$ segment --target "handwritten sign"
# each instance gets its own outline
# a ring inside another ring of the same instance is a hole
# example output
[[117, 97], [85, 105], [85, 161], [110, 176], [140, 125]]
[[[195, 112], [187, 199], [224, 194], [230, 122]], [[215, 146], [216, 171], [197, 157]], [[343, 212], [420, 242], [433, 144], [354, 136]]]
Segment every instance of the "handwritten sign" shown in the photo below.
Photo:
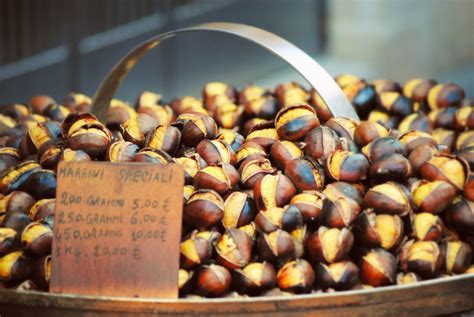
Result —
[[178, 298], [179, 245], [181, 233], [182, 205], [182, 193], [184, 182], [183, 170], [176, 164], [161, 165], [149, 164], [114, 164], [103, 162], [61, 162], [58, 167], [57, 175], [58, 179], [52, 257], [52, 274], [50, 286], [50, 292], [97, 295], [144, 297]]

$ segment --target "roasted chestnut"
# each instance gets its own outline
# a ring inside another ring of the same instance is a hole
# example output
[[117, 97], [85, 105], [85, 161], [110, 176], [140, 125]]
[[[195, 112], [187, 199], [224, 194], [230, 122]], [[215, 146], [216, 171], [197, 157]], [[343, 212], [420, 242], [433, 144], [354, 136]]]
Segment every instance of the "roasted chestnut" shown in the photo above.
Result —
[[230, 194], [226, 199], [224, 205], [224, 215], [222, 221], [224, 228], [228, 229], [232, 228], [236, 228], [247, 225], [254, 220], [257, 213], [257, 211], [253, 200], [247, 193], [237, 191]]
[[341, 229], [345, 227], [349, 227], [353, 223], [360, 212], [361, 208], [359, 204], [350, 198], [346, 197], [338, 197], [334, 199], [325, 199], [323, 202], [323, 206], [321, 211], [320, 220], [320, 224], [327, 227], [332, 228], [337, 228]]
[[395, 258], [392, 254], [385, 250], [380, 248], [370, 250], [367, 254], [362, 257], [359, 269], [360, 269], [360, 279], [362, 283], [376, 287], [381, 286], [392, 284], [396, 283], [396, 274], [397, 262]]
[[433, 128], [433, 124], [429, 117], [421, 112], [419, 113], [414, 113], [407, 116], [399, 123], [398, 128], [399, 132], [403, 134], [407, 132], [416, 130], [417, 131], [421, 131], [431, 133]]
[[260, 157], [255, 159], [250, 159], [241, 164], [239, 168], [239, 172], [242, 185], [247, 189], [253, 189], [258, 182], [266, 175], [275, 173], [276, 169], [272, 166], [270, 161], [268, 159]]
[[313, 224], [317, 223], [322, 208], [323, 202], [325, 198], [324, 194], [317, 191], [304, 191], [301, 193], [293, 196], [290, 201], [290, 204], [293, 205], [299, 209], [303, 217], [304, 222], [309, 224]]
[[210, 297], [220, 296], [224, 294], [229, 290], [231, 285], [232, 277], [229, 271], [224, 267], [214, 264], [206, 265], [201, 267], [198, 271], [196, 279], [196, 289], [199, 294]]
[[468, 164], [463, 160], [453, 156], [443, 155], [439, 155], [432, 158], [428, 161], [422, 164], [420, 168], [420, 173], [423, 178], [431, 181], [440, 180], [445, 181], [454, 186], [458, 190], [462, 190], [463, 187], [466, 180], [468, 170], [469, 170]]
[[365, 180], [367, 176], [369, 168], [369, 163], [367, 159], [363, 154], [357, 153], [353, 153], [348, 151], [340, 150], [336, 150], [329, 156], [325, 164], [325, 168], [326, 174], [336, 181], [357, 182], [361, 180]]
[[286, 106], [279, 111], [275, 118], [275, 126], [279, 137], [284, 140], [296, 141], [301, 139], [310, 131], [314, 128], [318, 127], [320, 123], [313, 108], [306, 104], [298, 104], [296, 105]]
[[442, 255], [443, 259], [442, 264], [442, 270], [447, 273], [461, 274], [465, 272], [471, 264], [472, 256], [472, 250], [470, 246], [466, 243], [462, 241], [449, 241], [441, 243], [440, 247], [440, 251]]
[[51, 251], [51, 247], [52, 243], [53, 233], [52, 229], [48, 226], [42, 223], [38, 222], [32, 222], [24, 228], [21, 234], [21, 242], [26, 251], [32, 254], [37, 255], [48, 255]]
[[31, 273], [31, 259], [26, 256], [23, 251], [16, 251], [7, 254], [0, 258], [0, 278], [4, 281], [11, 282], [15, 282], [22, 281], [28, 277]]
[[281, 207], [285, 206], [296, 193], [296, 188], [292, 181], [286, 176], [280, 172], [276, 174], [268, 174], [263, 176], [255, 185], [253, 189], [254, 191], [254, 199], [258, 210], [266, 210], [273, 207]]
[[382, 183], [390, 181], [395, 181], [402, 182], [408, 178], [412, 175], [412, 168], [409, 160], [402, 155], [397, 153], [388, 153], [378, 158], [371, 164], [369, 172], [370, 178], [374, 184]]
[[407, 215], [412, 209], [412, 198], [407, 188], [400, 184], [393, 182], [387, 182], [373, 187], [368, 190], [364, 197], [364, 203], [366, 207], [373, 208], [376, 213], [391, 214], [402, 216]]
[[222, 220], [224, 212], [224, 201], [218, 193], [212, 190], [206, 189], [197, 189], [188, 199], [183, 209], [183, 219], [189, 224], [197, 228], [202, 229], [209, 228], [218, 223]]
[[328, 264], [320, 263], [316, 265], [315, 272], [316, 280], [316, 284], [323, 289], [345, 290], [350, 289], [356, 285], [359, 281], [359, 269], [353, 262], [349, 261], [344, 261]]
[[413, 234], [418, 240], [423, 241], [439, 241], [443, 237], [445, 230], [444, 224], [440, 217], [430, 213], [423, 212], [415, 215], [413, 222]]
[[106, 160], [113, 162], [129, 162], [133, 160], [133, 158], [139, 150], [139, 147], [135, 144], [130, 142], [120, 141], [119, 142], [111, 143], [108, 148], [106, 154]]
[[413, 200], [416, 208], [421, 212], [426, 212], [430, 213], [437, 214], [443, 211], [451, 204], [454, 199], [456, 195], [456, 191], [454, 187], [447, 182], [443, 181], [426, 181], [422, 180], [417, 182], [412, 186], [412, 190]]
[[335, 228], [330, 229], [326, 227], [322, 226], [309, 237], [306, 242], [306, 249], [310, 258], [313, 263], [323, 262], [324, 263], [334, 263], [345, 259], [351, 250], [354, 240], [353, 234], [346, 228], [339, 229]]
[[210, 189], [214, 190], [220, 194], [225, 194], [235, 188], [239, 180], [239, 174], [232, 165], [223, 163], [216, 166], [209, 166], [205, 167], [197, 172], [194, 177], [193, 184], [195, 188], [202, 189]]
[[214, 139], [217, 134], [217, 126], [214, 120], [210, 116], [204, 115], [200, 113], [184, 113], [178, 116], [174, 124], [177, 127], [181, 130], [181, 142], [186, 146], [195, 146], [204, 139]]
[[448, 225], [452, 227], [456, 230], [460, 232], [474, 232], [474, 202], [461, 198], [455, 200], [453, 204], [446, 210], [446, 220]]
[[212, 252], [212, 248], [211, 244], [208, 240], [203, 237], [198, 236], [196, 232], [193, 232], [189, 238], [185, 240], [180, 243], [180, 267], [187, 269], [192, 269], [207, 262], [211, 258]]
[[383, 214], [377, 215], [371, 210], [367, 209], [357, 217], [355, 224], [354, 232], [358, 241], [360, 242], [365, 246], [370, 248], [379, 247], [388, 250], [392, 250], [398, 247], [404, 236], [404, 225], [402, 220], [399, 216]]
[[442, 260], [441, 252], [437, 243], [433, 241], [418, 241], [410, 240], [401, 247], [400, 254], [400, 263], [403, 270], [407, 272], [413, 272], [419, 275], [423, 278], [431, 278], [439, 274], [441, 268]]
[[291, 235], [285, 231], [281, 230], [277, 230], [267, 234], [261, 234], [257, 241], [257, 246], [259, 258], [263, 261], [268, 261], [275, 264], [280, 265], [285, 263], [291, 260], [296, 258], [303, 253], [302, 245], [299, 245]]
[[299, 158], [303, 156], [303, 152], [297, 144], [293, 142], [289, 141], [284, 141], [276, 140], [273, 144], [270, 149], [270, 153], [272, 160], [275, 164], [280, 170], [284, 170], [287, 163], [291, 160], [295, 158]]
[[254, 262], [256, 263], [251, 263], [241, 269], [238, 269], [233, 272], [233, 285], [235, 285], [236, 290], [240, 293], [252, 295], [257, 295], [261, 293], [266, 290], [273, 288], [276, 284], [276, 273], [273, 265], [267, 262]]
[[210, 140], [204, 139], [196, 146], [196, 151], [203, 159], [208, 165], [215, 165], [219, 163], [223, 163], [235, 165], [236, 161], [236, 156], [234, 152], [231, 148], [226, 142], [219, 140]]
[[246, 138], [246, 142], [250, 141], [258, 144], [264, 148], [265, 150], [269, 150], [275, 141], [279, 139], [279, 137], [275, 128], [275, 123], [271, 121], [265, 121], [254, 125], [248, 134]]
[[451, 106], [459, 106], [464, 98], [465, 94], [464, 90], [459, 86], [455, 84], [451, 83], [445, 84], [438, 84], [429, 90], [427, 99], [429, 107], [433, 109], [445, 108]]
[[315, 279], [315, 275], [313, 270], [310, 264], [306, 260], [298, 259], [287, 263], [278, 271], [277, 276], [278, 285], [280, 289], [284, 291], [288, 291], [297, 293], [301, 293], [308, 292], [313, 286]]
[[285, 174], [293, 183], [299, 191], [310, 190], [322, 190], [324, 186], [325, 181], [324, 172], [322, 166], [313, 159], [309, 157], [302, 158], [296, 158], [289, 161], [286, 165], [285, 170]]
[[255, 219], [255, 223], [257, 228], [260, 232], [269, 233], [281, 229], [290, 232], [296, 229], [303, 227], [303, 218], [301, 213], [299, 209], [292, 205], [288, 205], [283, 208], [277, 207], [272, 207], [268, 209], [264, 210], [260, 210]]
[[175, 154], [180, 144], [181, 134], [178, 128], [171, 126], [158, 126], [147, 134], [145, 141], [145, 146], [150, 148], [157, 149], [164, 151], [171, 155]]
[[245, 112], [248, 116], [261, 118], [269, 120], [273, 119], [279, 110], [279, 106], [277, 101], [273, 96], [262, 95], [258, 97], [243, 103], [245, 108]]
[[252, 242], [250, 236], [240, 230], [235, 228], [231, 228], [226, 231], [216, 243], [215, 248], [217, 255], [217, 262], [223, 266], [231, 270], [242, 268], [248, 264], [249, 264], [251, 258]]
[[388, 136], [388, 130], [380, 124], [378, 123], [367, 121], [363, 121], [354, 129], [354, 141], [360, 146], [364, 146], [379, 138]]

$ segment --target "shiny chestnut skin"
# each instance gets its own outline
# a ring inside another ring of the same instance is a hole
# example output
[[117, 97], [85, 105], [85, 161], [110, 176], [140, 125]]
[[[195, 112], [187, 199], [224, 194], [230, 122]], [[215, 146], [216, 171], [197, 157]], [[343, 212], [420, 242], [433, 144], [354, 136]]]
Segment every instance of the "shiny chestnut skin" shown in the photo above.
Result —
[[357, 153], [353, 153], [348, 151], [340, 150], [336, 150], [329, 156], [325, 164], [325, 170], [327, 175], [332, 179], [338, 181], [355, 182], [366, 179], [369, 169], [369, 163], [367, 159], [363, 154]]
[[341, 138], [345, 138], [349, 141], [353, 141], [354, 139], [354, 132], [359, 123], [360, 122], [353, 119], [338, 117], [336, 118], [332, 118], [326, 122], [326, 127], [330, 128], [336, 132]]
[[452, 185], [444, 181], [429, 181], [421, 180], [412, 185], [411, 190], [415, 207], [421, 212], [426, 212], [436, 214], [438, 214], [445, 210], [452, 202], [456, 195], [456, 190]]
[[404, 237], [404, 225], [402, 219], [396, 215], [385, 215], [387, 214], [376, 215], [372, 210], [368, 209], [359, 215], [355, 222], [353, 231], [358, 241], [365, 246], [371, 248], [379, 247], [388, 250], [392, 250], [398, 247]]
[[420, 173], [423, 178], [431, 181], [438, 180], [446, 181], [452, 185], [458, 190], [462, 190], [463, 187], [466, 180], [469, 169], [467, 162], [459, 158], [453, 156], [445, 155], [439, 155], [432, 158], [428, 161], [424, 163], [420, 166]]
[[260, 98], [264, 96], [270, 95], [270, 91], [254, 84], [249, 84], [244, 87], [239, 91], [238, 98], [238, 103], [241, 104], [245, 104], [250, 101], [259, 99]]
[[301, 293], [308, 292], [313, 286], [315, 280], [315, 276], [314, 271], [310, 264], [306, 260], [298, 259], [287, 263], [278, 271], [277, 275], [278, 287], [284, 291], [288, 291], [297, 293]]
[[191, 96], [183, 96], [185, 97], [177, 98], [171, 101], [170, 105], [173, 110], [175, 114], [179, 115], [186, 112], [198, 112], [202, 110], [205, 110], [203, 104], [202, 100], [199, 99]]
[[51, 277], [51, 262], [52, 258], [50, 254], [42, 257], [37, 258], [32, 261], [32, 270], [31, 277], [35, 285], [40, 289], [44, 290], [48, 290]]
[[429, 119], [433, 122], [433, 127], [436, 128], [444, 128], [453, 130], [454, 129], [455, 121], [455, 115], [458, 110], [456, 107], [446, 107], [448, 108], [444, 108], [433, 110], [428, 114]]
[[279, 111], [275, 118], [275, 127], [280, 138], [284, 140], [295, 141], [302, 139], [308, 132], [320, 125], [319, 119], [317, 118], [315, 110], [310, 106], [306, 104], [298, 104], [296, 105], [286, 106]]
[[253, 189], [254, 191], [254, 199], [258, 210], [265, 210], [274, 207], [282, 207], [286, 205], [296, 193], [296, 188], [291, 179], [280, 172], [276, 174], [268, 174], [263, 176], [255, 185]]
[[373, 208], [376, 213], [382, 213], [403, 216], [407, 215], [413, 208], [413, 204], [411, 195], [407, 188], [400, 184], [393, 182], [387, 182], [373, 187], [368, 190], [364, 197], [364, 203], [366, 207]]
[[388, 137], [383, 137], [376, 139], [362, 148], [362, 152], [371, 162], [375, 161], [382, 156], [391, 153], [395, 153], [400, 154], [406, 156], [406, 151], [404, 145], [394, 137], [386, 136]]
[[310, 260], [314, 263], [322, 262], [328, 264], [338, 262], [346, 258], [352, 248], [354, 241], [354, 237], [350, 230], [346, 228], [339, 229], [335, 228], [332, 229], [322, 226], [316, 231], [306, 240], [305, 246]]
[[198, 270], [196, 280], [196, 291], [203, 296], [212, 297], [220, 296], [224, 294], [229, 290], [231, 285], [232, 277], [229, 271], [225, 268], [218, 265], [212, 264], [203, 266]]
[[386, 250], [379, 248], [374, 248], [361, 258], [361, 262], [359, 267], [360, 271], [360, 279], [362, 283], [376, 287], [392, 284], [396, 283], [396, 274], [397, 262], [394, 256]]
[[325, 199], [323, 202], [323, 206], [321, 212], [319, 221], [320, 225], [325, 226], [331, 228], [337, 228], [341, 229], [345, 227], [348, 227], [353, 224], [357, 216], [360, 212], [361, 208], [359, 204], [350, 198], [346, 197], [338, 197], [334, 199]]
[[270, 174], [274, 174], [277, 170], [273, 167], [271, 163], [268, 159], [260, 157], [261, 158], [250, 159], [250, 158], [241, 164], [239, 168], [239, 171], [241, 182], [244, 188], [253, 190], [256, 184], [266, 175]]
[[208, 240], [203, 237], [197, 235], [197, 231], [194, 231], [191, 236], [180, 243], [180, 267], [187, 269], [193, 269], [200, 265], [204, 264], [211, 258], [212, 254], [212, 245]]
[[293, 205], [299, 209], [303, 217], [304, 222], [308, 224], [316, 224], [319, 219], [323, 203], [323, 201], [325, 198], [324, 194], [317, 191], [304, 191], [301, 193], [293, 196], [290, 201], [290, 204]]
[[442, 263], [442, 257], [438, 243], [431, 241], [418, 241], [410, 240], [404, 244], [400, 250], [400, 263], [403, 270], [407, 272], [413, 272], [419, 275], [423, 278], [431, 278], [437, 276], [440, 271]]
[[25, 280], [31, 273], [31, 259], [22, 251], [16, 251], [9, 253], [0, 258], [0, 279], [7, 282], [17, 282]]
[[274, 94], [283, 108], [285, 106], [292, 105], [300, 103], [305, 103], [309, 97], [307, 91], [299, 84], [295, 82], [289, 82], [278, 85], [275, 89]]
[[280, 229], [290, 232], [303, 227], [303, 218], [301, 213], [299, 209], [292, 205], [288, 205], [283, 208], [277, 207], [272, 207], [268, 209], [264, 210], [260, 210], [255, 218], [255, 222], [257, 229], [261, 232], [266, 233], [270, 233]]
[[415, 130], [424, 132], [431, 133], [433, 129], [433, 123], [426, 114], [421, 112], [419, 113], [414, 113], [407, 116], [399, 123], [398, 127], [399, 133], [404, 133]]
[[310, 190], [322, 190], [324, 186], [325, 182], [325, 178], [323, 169], [320, 164], [310, 157], [306, 157], [302, 158], [296, 158], [289, 161], [286, 165], [284, 173], [292, 181], [295, 186], [299, 191]]
[[21, 242], [24, 248], [28, 253], [33, 254], [39, 256], [50, 254], [51, 250], [53, 236], [53, 232], [51, 228], [47, 225], [39, 222], [32, 222], [24, 228], [21, 234]]
[[288, 232], [279, 229], [267, 234], [265, 233], [260, 235], [257, 242], [258, 257], [263, 261], [267, 261], [277, 265], [281, 265], [293, 259], [297, 258], [298, 255], [302, 254], [303, 249]]
[[320, 263], [316, 265], [315, 272], [316, 280], [316, 284], [323, 289], [345, 290], [350, 289], [356, 285], [359, 281], [359, 269], [353, 262], [349, 261], [342, 261], [329, 264]]
[[226, 231], [217, 242], [215, 246], [217, 261], [219, 264], [231, 270], [245, 267], [251, 261], [252, 242], [250, 236], [244, 232], [236, 228], [231, 228]]
[[1, 257], [7, 254], [20, 249], [20, 243], [19, 238], [17, 233], [14, 229], [8, 228], [0, 228], [0, 257]]
[[197, 189], [188, 199], [183, 209], [183, 217], [185, 222], [197, 228], [202, 229], [209, 228], [218, 223], [222, 220], [224, 212], [224, 201], [218, 193], [212, 190], [206, 189]]
[[398, 136], [398, 140], [404, 145], [408, 153], [421, 146], [426, 145], [430, 145], [438, 149], [438, 144], [431, 135], [425, 132], [421, 131], [408, 131], [410, 132], [403, 133]]
[[2, 172], [7, 169], [19, 163], [21, 159], [20, 153], [17, 148], [9, 147], [4, 147], [0, 148], [0, 172]]
[[267, 151], [269, 151], [274, 142], [279, 139], [279, 137], [273, 121], [263, 121], [265, 122], [258, 123], [253, 126], [246, 137], [246, 142], [253, 142], [258, 144], [263, 147]]
[[215, 139], [223, 141], [229, 145], [234, 152], [235, 152], [240, 149], [245, 140], [243, 136], [236, 132], [227, 130], [222, 132]]
[[471, 263], [472, 259], [472, 250], [470, 245], [465, 242], [461, 241], [447, 241], [440, 244], [440, 251], [443, 258], [442, 264], [442, 268], [443, 272], [450, 274], [461, 274], [465, 272], [469, 267]]
[[236, 187], [239, 180], [239, 174], [232, 165], [223, 163], [216, 166], [208, 166], [198, 171], [194, 177], [193, 184], [194, 187], [200, 189], [210, 189], [214, 190], [220, 194], [225, 194], [229, 192]]
[[454, 126], [457, 131], [463, 131], [467, 129], [472, 130], [474, 127], [474, 108], [471, 104], [471, 106], [465, 106], [458, 109], [455, 114], [454, 122]]
[[338, 181], [327, 185], [323, 192], [326, 197], [331, 200], [336, 200], [340, 198], [349, 198], [353, 203], [358, 205], [362, 205], [363, 201], [364, 187], [359, 184], [351, 184], [346, 182]]
[[394, 129], [398, 126], [399, 122], [400, 121], [398, 117], [389, 115], [388, 113], [382, 111], [376, 110], [372, 110], [368, 116], [367, 121], [378, 123], [385, 127], [387, 129]]
[[450, 82], [445, 84], [438, 84], [430, 89], [427, 97], [428, 105], [431, 109], [435, 109], [444, 108], [451, 106], [459, 106], [464, 98], [465, 94], [464, 90], [459, 86]]
[[250, 160], [261, 158], [267, 158], [267, 154], [264, 148], [255, 142], [248, 141], [246, 142], [245, 142], [237, 149], [236, 154], [237, 164], [240, 165], [244, 162]]
[[412, 150], [408, 156], [408, 158], [412, 167], [414, 175], [418, 175], [419, 174], [419, 170], [421, 166], [432, 158], [438, 153], [438, 149], [432, 145], [422, 145]]
[[175, 154], [179, 147], [181, 138], [181, 133], [177, 127], [171, 126], [158, 126], [152, 130], [148, 133], [145, 139], [145, 146], [150, 148], [157, 149], [164, 151], [171, 155]]
[[63, 106], [67, 107], [69, 109], [73, 112], [88, 112], [92, 101], [91, 98], [83, 94], [75, 92], [72, 92], [68, 94], [63, 98]]
[[428, 94], [432, 87], [434, 87], [437, 83], [434, 79], [420, 78], [415, 78], [408, 81], [404, 83], [403, 88], [403, 94], [415, 102], [423, 104], [427, 102]]
[[36, 95], [31, 98], [28, 103], [29, 108], [32, 109], [33, 113], [42, 114], [45, 108], [50, 105], [52, 104], [56, 104], [56, 102], [52, 97], [45, 95]]
[[339, 148], [339, 137], [335, 131], [328, 127], [321, 126], [311, 130], [307, 133], [304, 139], [304, 153], [309, 156], [316, 160], [318, 159], [325, 160], [329, 157], [332, 152]]
[[170, 155], [163, 151], [155, 149], [149, 148], [143, 148], [140, 150], [133, 156], [132, 161], [133, 162], [151, 163], [162, 164], [172, 163], [173, 161], [172, 157]]
[[188, 146], [196, 146], [201, 140], [206, 139], [214, 139], [217, 134], [217, 126], [214, 120], [210, 116], [204, 115], [200, 113], [191, 112], [189, 113], [184, 113], [178, 116], [174, 124], [181, 132], [181, 141], [183, 145]]
[[131, 162], [139, 150], [139, 148], [136, 144], [129, 142], [123, 141], [119, 141], [110, 144], [106, 152], [105, 159], [111, 162]]
[[393, 80], [387, 79], [377, 79], [372, 81], [377, 93], [379, 94], [383, 92], [389, 92], [387, 91], [397, 92], [401, 92], [402, 90], [401, 85], [397, 82]]
[[299, 158], [303, 156], [303, 152], [300, 148], [297, 143], [289, 141], [284, 141], [276, 140], [273, 144], [270, 149], [270, 154], [271, 158], [275, 165], [277, 167], [281, 170], [285, 169], [286, 165], [290, 160], [295, 158]]
[[354, 129], [354, 141], [360, 146], [364, 146], [370, 143], [376, 139], [383, 137], [387, 137], [389, 132], [385, 127], [378, 123], [367, 121], [363, 121]]
[[242, 104], [244, 104], [245, 113], [251, 117], [256, 117], [265, 119], [269, 120], [273, 119], [278, 112], [279, 106], [277, 101], [273, 96], [262, 95], [262, 96], [246, 102]]
[[35, 199], [31, 195], [26, 192], [20, 191], [14, 191], [9, 194], [5, 196], [0, 197], [0, 209], [8, 213], [15, 213], [17, 212], [26, 214], [31, 207], [35, 203]]
[[369, 172], [370, 178], [374, 184], [383, 183], [389, 181], [393, 181], [402, 182], [408, 178], [412, 175], [412, 168], [409, 160], [402, 155], [397, 153], [389, 153], [384, 155], [383, 155], [373, 162], [370, 168]]
[[429, 213], [419, 213], [414, 216], [412, 227], [413, 227], [413, 236], [417, 239], [421, 241], [439, 241], [443, 236], [445, 231], [445, 227], [443, 222], [439, 216]]
[[28, 217], [33, 221], [40, 221], [48, 217], [53, 217], [54, 215], [56, 198], [51, 198], [49, 199], [42, 199], [35, 202], [29, 209], [28, 213]]
[[228, 164], [235, 165], [236, 161], [236, 156], [234, 152], [230, 146], [226, 142], [219, 140], [210, 140], [204, 139], [196, 146], [196, 151], [203, 159], [208, 165], [215, 165], [219, 163], [224, 163]]
[[174, 159], [175, 162], [183, 167], [184, 171], [185, 182], [188, 186], [193, 183], [193, 179], [197, 172], [207, 166], [206, 162], [202, 159], [200, 155], [196, 153], [186, 153], [184, 156], [178, 157]]
[[272, 288], [276, 285], [276, 272], [272, 264], [265, 262], [254, 262], [256, 263], [251, 263], [241, 269], [238, 269], [233, 272], [233, 284], [238, 292], [243, 294], [256, 295], [261, 294], [262, 292]]
[[446, 220], [447, 224], [459, 232], [474, 232], [474, 202], [461, 198], [455, 200], [453, 204], [446, 210]]
[[35, 124], [32, 128], [30, 128], [24, 136], [21, 142], [20, 147], [20, 152], [23, 158], [24, 158], [31, 154], [36, 154], [39, 148], [46, 142], [60, 137], [61, 133], [61, 128], [59, 122], [49, 121]]
[[342, 90], [353, 106], [361, 118], [366, 118], [372, 109], [373, 110], [376, 104], [376, 98], [377, 96], [374, 85], [369, 84], [363, 80], [361, 80], [342, 87]]
[[253, 221], [257, 213], [254, 201], [250, 195], [246, 193], [237, 191], [232, 193], [225, 199], [224, 208], [224, 213], [222, 221], [223, 226], [227, 229], [232, 228], [236, 228], [241, 227], [247, 225]]
[[45, 198], [54, 198], [56, 194], [56, 190], [57, 182], [55, 173], [50, 170], [40, 169], [35, 171], [30, 174], [25, 182], [22, 186], [22, 189], [27, 192], [31, 195], [37, 200]]

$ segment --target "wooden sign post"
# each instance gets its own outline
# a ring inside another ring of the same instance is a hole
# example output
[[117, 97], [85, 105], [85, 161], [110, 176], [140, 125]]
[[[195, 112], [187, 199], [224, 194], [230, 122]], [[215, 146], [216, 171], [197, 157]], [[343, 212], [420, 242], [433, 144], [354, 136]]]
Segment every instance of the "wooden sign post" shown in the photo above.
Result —
[[52, 257], [52, 274], [50, 286], [50, 292], [97, 295], [144, 297], [178, 298], [179, 247], [182, 221], [182, 193], [184, 182], [184, 176], [181, 167], [176, 164], [161, 165], [149, 164], [114, 164], [103, 162], [60, 162], [57, 173], [58, 179]]

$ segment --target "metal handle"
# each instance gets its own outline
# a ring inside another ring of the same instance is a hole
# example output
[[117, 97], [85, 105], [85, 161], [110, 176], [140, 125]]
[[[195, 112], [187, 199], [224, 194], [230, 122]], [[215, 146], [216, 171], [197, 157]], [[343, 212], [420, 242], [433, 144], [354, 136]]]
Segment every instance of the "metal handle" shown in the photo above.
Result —
[[122, 82], [128, 73], [145, 54], [166, 39], [170, 38], [182, 33], [201, 31], [209, 31], [225, 33], [237, 36], [246, 39], [259, 45], [266, 49], [275, 55], [280, 57], [302, 75], [317, 92], [326, 103], [334, 116], [338, 116], [351, 118], [359, 120], [358, 116], [351, 104], [347, 99], [341, 89], [329, 74], [313, 59], [299, 48], [282, 38], [270, 32], [251, 26], [241, 24], [221, 22], [207, 23], [171, 31], [158, 35], [147, 40], [135, 48], [117, 63], [101, 83], [95, 94], [92, 104], [92, 112], [101, 121], [105, 122], [110, 102]]

